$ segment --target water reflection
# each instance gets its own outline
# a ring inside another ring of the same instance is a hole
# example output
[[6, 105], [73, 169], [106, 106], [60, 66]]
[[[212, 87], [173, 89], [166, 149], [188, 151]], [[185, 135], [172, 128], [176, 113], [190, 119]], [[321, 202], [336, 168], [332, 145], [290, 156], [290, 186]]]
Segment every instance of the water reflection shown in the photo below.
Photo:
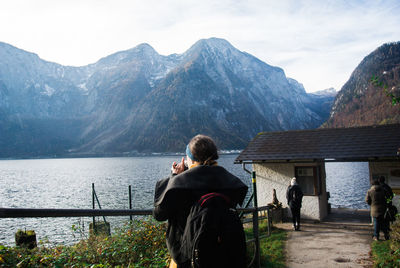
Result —
[[343, 207], [361, 209], [367, 209], [368, 207], [364, 200], [366, 192], [370, 189], [368, 162], [347, 162], [345, 163], [326, 163], [327, 183], [327, 191], [329, 191], [331, 197], [329, 201], [333, 207]]

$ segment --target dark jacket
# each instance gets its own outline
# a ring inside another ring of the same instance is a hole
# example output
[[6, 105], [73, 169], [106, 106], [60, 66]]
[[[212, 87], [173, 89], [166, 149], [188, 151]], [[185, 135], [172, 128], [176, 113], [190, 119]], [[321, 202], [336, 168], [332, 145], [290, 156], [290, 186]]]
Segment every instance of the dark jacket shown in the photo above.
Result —
[[379, 185], [372, 185], [370, 189], [368, 191], [366, 195], [365, 200], [371, 207], [371, 208], [370, 212], [372, 217], [379, 217], [384, 215], [387, 206], [386, 197], [386, 193], [383, 187]]
[[391, 201], [394, 195], [392, 189], [389, 185], [384, 182], [383, 182], [381, 183], [380, 184], [383, 189], [384, 189], [385, 193], [385, 196], [388, 204]]
[[155, 192], [153, 216], [159, 221], [168, 220], [167, 235], [167, 246], [172, 257], [180, 267], [185, 267], [188, 265], [187, 260], [183, 258], [180, 251], [182, 235], [186, 224], [186, 220], [192, 205], [199, 200], [202, 195], [211, 192], [217, 192], [225, 194], [230, 198], [232, 207], [236, 207], [237, 204], [242, 204], [247, 192], [248, 187], [238, 178], [220, 166], [197, 166], [177, 175], [158, 181], [156, 185]]
[[303, 193], [299, 185], [295, 184], [296, 185], [290, 185], [287, 190], [286, 195], [287, 200], [288, 204], [291, 209], [301, 208], [302, 204]]

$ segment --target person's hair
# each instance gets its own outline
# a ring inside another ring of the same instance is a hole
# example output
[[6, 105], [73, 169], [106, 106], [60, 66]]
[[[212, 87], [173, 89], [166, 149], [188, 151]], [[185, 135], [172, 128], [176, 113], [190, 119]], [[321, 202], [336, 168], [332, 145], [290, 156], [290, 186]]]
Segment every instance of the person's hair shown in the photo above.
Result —
[[373, 180], [372, 185], [380, 185], [379, 181], [377, 180]]
[[217, 159], [219, 158], [217, 150], [217, 146], [216, 146], [214, 141], [208, 136], [199, 134], [194, 137], [193, 137], [189, 143], [189, 147], [190, 151], [195, 159], [202, 165], [211, 165], [215, 164]]
[[380, 176], [378, 180], [379, 180], [380, 184], [381, 183], [385, 182], [385, 177], [384, 176]]

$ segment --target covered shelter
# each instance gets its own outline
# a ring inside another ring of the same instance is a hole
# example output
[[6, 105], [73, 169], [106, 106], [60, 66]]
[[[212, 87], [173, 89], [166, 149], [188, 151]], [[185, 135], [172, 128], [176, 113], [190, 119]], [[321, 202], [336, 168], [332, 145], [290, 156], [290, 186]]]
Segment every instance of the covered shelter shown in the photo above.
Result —
[[[278, 198], [286, 205], [286, 190], [292, 177], [296, 177], [304, 193], [302, 211], [302, 217], [311, 219], [320, 220], [327, 216], [329, 208], [328, 199], [328, 194], [326, 190], [326, 183], [325, 162], [369, 162], [370, 181], [384, 175], [387, 182], [393, 189], [395, 193], [400, 194], [400, 124], [388, 125], [372, 126], [345, 128], [333, 128], [259, 133], [248, 145], [234, 161], [238, 164], [251, 164], [257, 176], [257, 191], [258, 201], [260, 206], [266, 205], [271, 202], [274, 188]], [[400, 204], [396, 200], [393, 204]]]

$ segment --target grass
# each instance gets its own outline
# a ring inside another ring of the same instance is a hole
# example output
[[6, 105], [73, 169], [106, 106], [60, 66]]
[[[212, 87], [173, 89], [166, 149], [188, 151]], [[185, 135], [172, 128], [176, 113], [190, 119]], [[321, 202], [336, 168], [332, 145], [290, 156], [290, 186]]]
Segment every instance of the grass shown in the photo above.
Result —
[[[271, 235], [266, 238], [262, 238], [260, 241], [260, 259], [261, 267], [281, 268], [285, 267], [286, 258], [285, 255], [285, 242], [287, 238], [287, 231], [280, 229], [272, 228]], [[259, 227], [260, 236], [267, 233], [267, 221], [261, 221]], [[248, 247], [248, 255], [249, 263], [254, 253], [254, 243], [253, 246]], [[247, 239], [253, 238], [252, 232], [253, 232], [252, 228], [246, 228], [245, 231]]]
[[387, 241], [374, 241], [371, 246], [372, 257], [373, 259], [374, 267], [400, 267], [400, 253], [398, 249], [397, 252], [391, 248], [391, 241], [389, 240]]
[[[145, 220], [135, 221], [131, 224], [128, 224], [111, 236], [92, 236], [72, 246], [62, 246], [46, 247], [39, 243], [39, 247], [31, 250], [19, 247], [7, 247], [0, 244], [0, 267], [115, 267], [168, 267], [170, 258], [165, 243], [165, 232], [166, 228], [165, 224], [158, 223], [149, 218]], [[286, 232], [279, 229], [273, 229], [271, 236], [260, 240], [261, 260], [262, 267], [285, 267], [284, 244], [286, 237]], [[260, 234], [267, 233], [267, 225], [261, 222], [260, 227]], [[246, 229], [246, 235], [252, 237], [252, 229]], [[254, 251], [254, 247], [249, 249], [249, 258]]]
[[390, 240], [384, 241], [374, 241], [371, 245], [371, 253], [374, 265], [374, 267], [400, 267], [400, 217], [398, 213], [397, 220], [391, 225]]

